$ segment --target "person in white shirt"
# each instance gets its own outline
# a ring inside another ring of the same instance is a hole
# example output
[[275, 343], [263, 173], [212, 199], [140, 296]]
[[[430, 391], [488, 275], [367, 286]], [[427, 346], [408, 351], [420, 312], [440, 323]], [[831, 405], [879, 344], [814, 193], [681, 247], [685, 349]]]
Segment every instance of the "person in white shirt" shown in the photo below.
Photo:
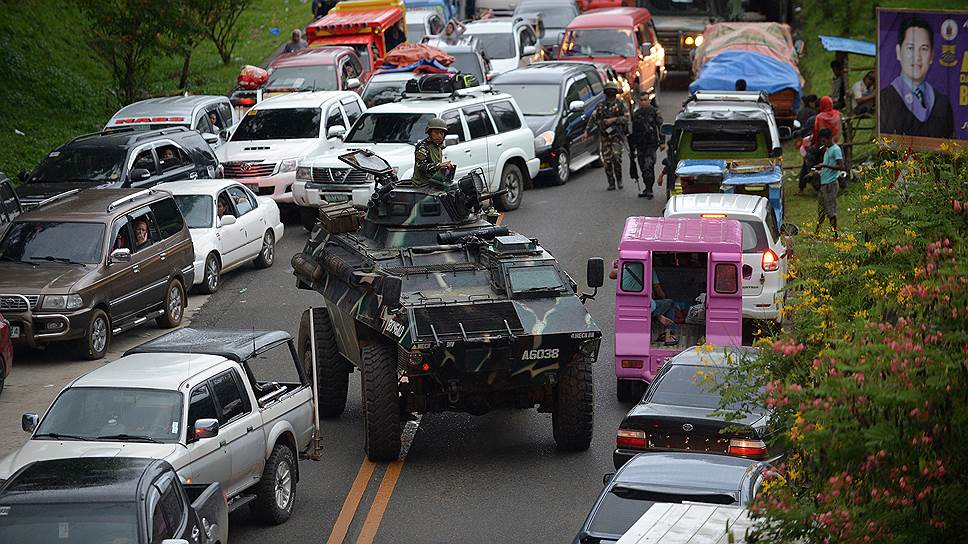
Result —
[[876, 101], [875, 76], [873, 71], [869, 71], [863, 78], [855, 83], [851, 89], [851, 100], [852, 106], [851, 111], [856, 115], [870, 113], [874, 112]]

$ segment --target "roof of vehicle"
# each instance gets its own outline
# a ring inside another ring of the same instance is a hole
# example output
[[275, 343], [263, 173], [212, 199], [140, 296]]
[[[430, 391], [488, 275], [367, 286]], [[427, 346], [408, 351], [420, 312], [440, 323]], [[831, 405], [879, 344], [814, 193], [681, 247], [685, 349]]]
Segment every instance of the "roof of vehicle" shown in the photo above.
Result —
[[91, 221], [106, 222], [133, 209], [171, 195], [165, 191], [156, 189], [126, 189], [91, 189], [68, 191], [42, 202], [36, 207], [18, 216], [16, 221], [41, 221], [45, 220], [68, 221]]
[[157, 185], [156, 188], [168, 191], [174, 195], [201, 195], [203, 194], [214, 195], [227, 187], [235, 185], [243, 185], [238, 180], [230, 179], [198, 179], [196, 180], [187, 180], [168, 182]]
[[350, 47], [340, 46], [324, 46], [326, 47], [306, 48], [294, 52], [281, 54], [269, 63], [269, 68], [309, 66], [326, 65], [332, 65], [336, 63], [339, 58], [347, 54], [353, 54], [354, 50]]
[[687, 366], [726, 366], [744, 357], [753, 357], [758, 353], [758, 349], [748, 346], [715, 346], [711, 351], [704, 347], [693, 346], [666, 360], [665, 364]]
[[638, 250], [680, 251], [689, 246], [697, 246], [704, 251], [733, 251], [740, 253], [742, 246], [742, 228], [738, 221], [730, 219], [707, 219], [672, 217], [653, 217], [633, 216], [627, 218], [621, 239], [620, 248]]
[[657, 490], [676, 490], [712, 493], [720, 492], [736, 496], [743, 487], [742, 483], [755, 466], [762, 465], [759, 461], [729, 456], [694, 452], [669, 452], [665, 453], [650, 452], [638, 454], [627, 462], [614, 476], [612, 483], [642, 486]]
[[509, 32], [514, 26], [527, 24], [524, 20], [518, 17], [492, 17], [494, 18], [475, 20], [465, 24], [465, 34], [473, 34], [475, 29], [480, 33]]
[[773, 116], [773, 111], [770, 105], [755, 102], [722, 100], [724, 101], [700, 101], [687, 103], [682, 111], [677, 115], [677, 119], [728, 120], [765, 120]]
[[453, 96], [442, 93], [437, 97], [424, 94], [417, 97], [409, 96], [399, 101], [382, 104], [368, 109], [364, 114], [391, 113], [428, 113], [435, 114], [463, 105], [467, 105], [477, 102], [489, 102], [502, 99], [508, 99], [512, 97], [506, 93], [464, 90], [464, 93]]
[[196, 375], [226, 362], [226, 357], [206, 353], [200, 350], [192, 350], [185, 346], [182, 350], [172, 353], [146, 352], [137, 352], [138, 347], [130, 350], [122, 357], [78, 378], [70, 387], [102, 387], [158, 389], [176, 391], [187, 380]]
[[186, 123], [191, 123], [193, 114], [197, 109], [214, 103], [229, 102], [228, 96], [219, 95], [196, 95], [182, 96], [175, 96], [152, 98], [133, 103], [123, 107], [113, 115], [111, 119], [144, 116], [155, 116], [159, 115], [170, 116], [186, 116]]
[[422, 23], [432, 16], [440, 16], [440, 13], [435, 9], [429, 7], [413, 8], [408, 8], [406, 12], [407, 23], [408, 25], [412, 23], [418, 24]]
[[545, 63], [538, 63], [500, 74], [491, 80], [491, 84], [508, 83], [518, 83], [559, 82], [564, 78], [569, 76], [583, 74], [589, 66], [570, 65], [566, 62], [554, 63], [555, 62]]
[[616, 7], [610, 8], [598, 9], [583, 13], [572, 20], [566, 29], [582, 29], [630, 27], [650, 18], [649, 9], [633, 7]]
[[675, 195], [668, 202], [666, 208], [666, 215], [716, 213], [753, 215], [759, 217], [765, 216], [768, 202], [766, 198], [756, 195], [724, 193], [698, 193], [696, 194]]
[[263, 350], [279, 343], [291, 340], [291, 336], [284, 331], [200, 329], [186, 327], [171, 332], [160, 337], [142, 344], [125, 352], [125, 357], [137, 354], [206, 354], [232, 360], [238, 362], [246, 361]]
[[157, 473], [173, 470], [167, 461], [143, 458], [117, 456], [113, 457], [90, 457], [57, 459], [38, 461], [28, 464], [12, 476], [0, 489], [0, 499], [5, 505], [98, 502], [125, 502], [137, 500], [141, 481], [147, 475], [152, 477]]
[[296, 92], [283, 94], [271, 97], [264, 100], [253, 106], [253, 110], [272, 109], [307, 108], [321, 107], [332, 100], [358, 96], [355, 92], [349, 91], [315, 91], [311, 92]]
[[82, 147], [128, 147], [138, 143], [155, 140], [164, 137], [175, 138], [199, 134], [184, 126], [176, 126], [152, 130], [140, 130], [133, 128], [119, 128], [78, 136], [59, 147], [71, 146]]

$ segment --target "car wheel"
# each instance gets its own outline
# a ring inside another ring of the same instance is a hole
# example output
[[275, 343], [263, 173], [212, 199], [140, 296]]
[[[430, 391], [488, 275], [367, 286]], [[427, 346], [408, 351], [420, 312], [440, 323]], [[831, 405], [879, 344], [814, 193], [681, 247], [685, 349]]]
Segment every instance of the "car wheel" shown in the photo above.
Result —
[[396, 460], [399, 456], [401, 444], [401, 423], [395, 350], [395, 345], [372, 344], [363, 348], [362, 355], [363, 360], [362, 375], [362, 392], [364, 419], [364, 449], [369, 459], [375, 462], [387, 462]]
[[588, 360], [577, 359], [563, 366], [560, 372], [558, 384], [556, 388], [552, 417], [553, 433], [557, 448], [566, 451], [583, 451], [588, 449], [592, 438], [593, 424], [593, 383], [591, 365]]
[[254, 265], [258, 268], [267, 268], [272, 266], [274, 258], [274, 245], [275, 243], [273, 231], [267, 230], [264, 235], [262, 247], [258, 256], [254, 261]]
[[6, 374], [6, 364], [2, 356], [0, 356], [0, 393], [1, 395], [5, 384]]
[[179, 326], [183, 318], [186, 298], [184, 288], [178, 279], [173, 279], [168, 285], [165, 292], [164, 307], [163, 306], [164, 314], [156, 319], [157, 326], [164, 328], [173, 328]]
[[296, 458], [292, 450], [284, 444], [277, 443], [267, 461], [261, 478], [256, 487], [256, 498], [251, 509], [257, 517], [267, 524], [278, 525], [288, 520], [291, 515], [296, 495]]
[[91, 319], [84, 336], [79, 342], [80, 354], [85, 358], [91, 360], [95, 360], [103, 358], [106, 354], [110, 345], [111, 335], [110, 319], [104, 310], [97, 308], [92, 311]]
[[570, 177], [570, 158], [567, 149], [563, 148], [557, 152], [557, 165], [552, 184], [558, 186], [566, 184]]
[[318, 219], [318, 209], [314, 207], [299, 207], [301, 223], [304, 229], [311, 232], [315, 225]]
[[617, 379], [616, 390], [617, 401], [624, 403], [637, 403], [642, 397], [645, 391], [644, 383], [637, 380], [627, 380]]
[[353, 369], [342, 357], [339, 352], [333, 325], [326, 308], [312, 308], [314, 332], [309, 330], [309, 310], [304, 312], [300, 324], [298, 336], [301, 349], [303, 367], [306, 372], [307, 380], [312, 378], [312, 346], [310, 334], [315, 335], [316, 362], [319, 415], [326, 418], [336, 418], [344, 412], [348, 392], [349, 372]]
[[506, 164], [503, 170], [499, 190], [507, 189], [509, 191], [499, 197], [497, 203], [497, 208], [501, 211], [509, 211], [517, 209], [520, 206], [523, 194], [523, 176], [520, 169], [515, 164]]
[[204, 275], [203, 280], [199, 287], [199, 291], [208, 294], [212, 294], [217, 291], [220, 285], [221, 262], [217, 254], [213, 252], [208, 255], [204, 267]]

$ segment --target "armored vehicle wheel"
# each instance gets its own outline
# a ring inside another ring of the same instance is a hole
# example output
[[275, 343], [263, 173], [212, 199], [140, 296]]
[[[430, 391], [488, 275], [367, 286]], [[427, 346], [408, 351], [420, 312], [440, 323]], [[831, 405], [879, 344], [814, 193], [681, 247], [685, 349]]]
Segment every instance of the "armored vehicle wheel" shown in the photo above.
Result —
[[401, 423], [396, 366], [395, 347], [391, 345], [376, 344], [365, 347], [362, 352], [363, 365], [362, 372], [362, 390], [364, 417], [364, 449], [369, 459], [375, 462], [388, 462], [398, 459], [401, 445]]
[[511, 164], [506, 164], [502, 172], [499, 190], [507, 189], [508, 192], [498, 197], [496, 207], [501, 211], [509, 211], [517, 209], [521, 203], [524, 186], [524, 178], [518, 166]]
[[616, 395], [619, 402], [628, 403], [635, 403], [642, 399], [641, 398], [645, 391], [644, 384], [636, 380], [626, 380], [618, 379], [616, 386]]
[[301, 224], [306, 230], [311, 232], [317, 221], [318, 215], [317, 208], [313, 207], [300, 207], [299, 209]]
[[[343, 359], [339, 353], [333, 326], [326, 308], [313, 308], [313, 320], [316, 352], [319, 416], [326, 418], [340, 417], [344, 410], [347, 397], [350, 367]], [[307, 377], [311, 379], [312, 373], [311, 363], [312, 357], [309, 323], [309, 309], [303, 313], [300, 323], [298, 338], [304, 367]]]
[[575, 451], [588, 450], [592, 438], [593, 424], [593, 388], [592, 371], [589, 361], [578, 359], [563, 366], [559, 376], [552, 419], [554, 436], [558, 450]]

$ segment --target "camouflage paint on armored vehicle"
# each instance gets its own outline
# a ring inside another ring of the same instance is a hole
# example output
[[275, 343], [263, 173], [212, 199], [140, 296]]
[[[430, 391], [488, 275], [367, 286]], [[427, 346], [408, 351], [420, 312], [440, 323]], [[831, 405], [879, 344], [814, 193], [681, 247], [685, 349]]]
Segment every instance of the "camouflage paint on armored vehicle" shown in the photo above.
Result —
[[[494, 409], [533, 408], [552, 413], [555, 440], [560, 449], [581, 450], [589, 447], [592, 430], [592, 365], [597, 357], [602, 332], [582, 305], [587, 295], [578, 294], [576, 282], [538, 242], [491, 223], [483, 202], [497, 194], [484, 195], [481, 176], [471, 173], [441, 192], [397, 181], [386, 161], [368, 151], [356, 151], [340, 157], [346, 164], [375, 176], [378, 187], [364, 214], [343, 204], [325, 206], [303, 252], [292, 258], [298, 287], [319, 291], [327, 305], [313, 310], [321, 416], [340, 416], [345, 405], [349, 372], [358, 367], [362, 374], [366, 451], [371, 460], [382, 461], [398, 458], [401, 424], [411, 413], [454, 411], [482, 414]], [[308, 310], [300, 326], [300, 345], [306, 361], [312, 360]], [[602, 259], [589, 260], [589, 285], [599, 287], [603, 276]]]

